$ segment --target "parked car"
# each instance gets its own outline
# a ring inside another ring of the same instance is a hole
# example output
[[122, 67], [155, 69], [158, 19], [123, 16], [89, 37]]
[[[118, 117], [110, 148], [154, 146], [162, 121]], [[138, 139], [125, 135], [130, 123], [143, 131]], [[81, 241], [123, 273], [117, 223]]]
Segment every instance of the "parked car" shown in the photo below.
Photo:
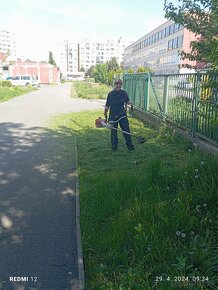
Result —
[[18, 75], [14, 77], [11, 80], [12, 85], [22, 86], [26, 86], [30, 85], [32, 86], [39, 87], [38, 79], [35, 77], [31, 75]]

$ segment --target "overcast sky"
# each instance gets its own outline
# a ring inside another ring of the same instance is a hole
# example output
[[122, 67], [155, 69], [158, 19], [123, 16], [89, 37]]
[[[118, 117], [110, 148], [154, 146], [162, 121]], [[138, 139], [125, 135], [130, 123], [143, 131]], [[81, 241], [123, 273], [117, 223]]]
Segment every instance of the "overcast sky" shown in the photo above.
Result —
[[44, 60], [48, 60], [48, 51], [53, 49], [57, 42], [60, 42], [66, 39], [73, 40], [77, 40], [85, 38], [98, 39], [117, 39], [121, 36], [126, 39], [135, 41], [150, 31], [166, 21], [163, 10], [164, 0], [112, 0], [108, 1], [100, 0], [60, 0], [11, 0], [9, 1], [1, 1], [0, 10], [0, 28], [9, 29], [14, 31], [16, 35], [17, 49], [17, 53], [31, 59]]

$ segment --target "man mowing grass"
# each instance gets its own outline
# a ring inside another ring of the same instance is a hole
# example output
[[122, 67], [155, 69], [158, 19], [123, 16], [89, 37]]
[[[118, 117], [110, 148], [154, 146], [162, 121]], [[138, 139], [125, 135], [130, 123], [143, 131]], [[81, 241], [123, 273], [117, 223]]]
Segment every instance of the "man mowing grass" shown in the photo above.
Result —
[[[115, 81], [115, 89], [110, 92], [107, 97], [104, 114], [106, 119], [107, 119], [107, 114], [109, 109], [110, 109], [109, 116], [109, 120], [113, 125], [113, 127], [117, 129], [119, 124], [122, 130], [127, 132], [130, 133], [129, 124], [127, 117], [126, 111], [127, 105], [131, 105], [127, 92], [121, 89], [122, 87], [122, 81], [119, 79]], [[111, 140], [112, 150], [115, 151], [118, 149], [118, 142], [117, 131], [115, 130], [111, 130]], [[131, 137], [129, 134], [123, 133], [123, 135], [125, 139], [127, 148], [131, 151], [132, 150], [134, 150], [134, 145], [132, 144]]]

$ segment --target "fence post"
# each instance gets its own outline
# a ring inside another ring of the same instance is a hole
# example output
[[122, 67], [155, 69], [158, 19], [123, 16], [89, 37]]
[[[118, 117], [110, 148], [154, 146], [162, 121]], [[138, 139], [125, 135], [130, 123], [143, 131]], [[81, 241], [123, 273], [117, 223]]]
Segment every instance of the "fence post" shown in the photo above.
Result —
[[166, 75], [164, 78], [164, 85], [163, 100], [163, 112], [165, 116], [167, 114], [168, 106], [168, 80], [169, 76]]
[[145, 107], [145, 111], [149, 111], [149, 77], [147, 73], [145, 80], [145, 86], [144, 97]]
[[136, 102], [136, 89], [137, 81], [135, 76], [133, 76], [132, 79], [132, 89], [133, 93], [134, 105]]
[[198, 98], [199, 92], [200, 76], [198, 72], [196, 76], [195, 74], [194, 85], [194, 90], [192, 106], [192, 136], [195, 137], [197, 131], [198, 121]]

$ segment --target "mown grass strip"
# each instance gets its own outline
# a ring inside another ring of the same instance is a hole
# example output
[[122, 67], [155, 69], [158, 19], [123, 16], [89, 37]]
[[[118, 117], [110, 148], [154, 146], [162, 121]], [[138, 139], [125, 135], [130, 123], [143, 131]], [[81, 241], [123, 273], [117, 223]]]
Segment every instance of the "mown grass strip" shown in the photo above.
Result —
[[24, 87], [20, 87], [16, 86], [6, 87], [0, 86], [0, 102], [4, 102], [9, 100], [15, 97], [31, 92], [35, 90], [35, 88], [31, 87], [32, 86]]
[[94, 128], [94, 119], [103, 114], [101, 111], [70, 114], [60, 117], [56, 123], [56, 129], [60, 130], [63, 125], [77, 137], [79, 160], [79, 169], [82, 237], [85, 262], [86, 288], [91, 289], [211, 289], [217, 289], [217, 229], [218, 181], [216, 177], [218, 166], [213, 157], [201, 153], [190, 143], [165, 127], [155, 130], [148, 127], [136, 119], [130, 119], [132, 132], [146, 137], [148, 141], [144, 145], [135, 144], [136, 150], [129, 153], [125, 146], [122, 133], [119, 137], [119, 151], [111, 153], [110, 144], [110, 130]]
[[105, 84], [93, 83], [86, 81], [74, 81], [72, 85], [71, 94], [72, 97], [77, 97], [87, 99], [106, 99], [106, 98], [108, 94], [111, 90], [111, 88]]

